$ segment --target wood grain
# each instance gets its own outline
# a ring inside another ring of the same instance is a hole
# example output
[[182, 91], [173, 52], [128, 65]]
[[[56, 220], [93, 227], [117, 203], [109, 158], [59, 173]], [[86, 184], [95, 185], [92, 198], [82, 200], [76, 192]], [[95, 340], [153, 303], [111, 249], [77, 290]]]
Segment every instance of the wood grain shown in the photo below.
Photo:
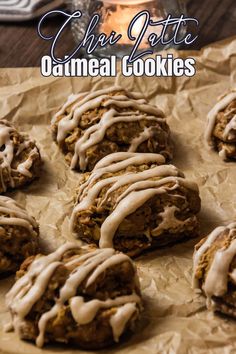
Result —
[[[16, 67], [39, 66], [41, 57], [49, 53], [49, 43], [41, 39], [37, 32], [37, 28], [38, 20], [16, 24], [0, 24], [0, 67]], [[230, 36], [236, 35], [236, 0], [207, 0], [203, 1], [195, 0], [190, 0], [187, 6], [188, 15], [198, 18], [200, 23], [198, 40], [191, 47], [191, 49], [199, 49], [208, 44], [215, 41], [226, 38]], [[57, 54], [60, 57], [67, 53], [73, 48], [74, 42], [70, 30], [68, 29], [60, 42], [60, 48]], [[45, 33], [53, 34], [60, 26], [62, 19], [56, 17], [51, 19], [45, 28]]]

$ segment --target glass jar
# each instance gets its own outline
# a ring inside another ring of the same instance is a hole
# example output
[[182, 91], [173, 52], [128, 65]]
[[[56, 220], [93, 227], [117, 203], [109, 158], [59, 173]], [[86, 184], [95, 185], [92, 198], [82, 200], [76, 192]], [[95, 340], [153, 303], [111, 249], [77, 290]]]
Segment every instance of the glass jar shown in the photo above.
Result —
[[[94, 30], [96, 35], [104, 32], [107, 36], [113, 31], [123, 36], [114, 46], [108, 45], [102, 48], [98, 47], [93, 54], [94, 56], [101, 57], [109, 57], [115, 54], [119, 59], [125, 55], [129, 55], [134, 45], [134, 41], [131, 41], [128, 37], [127, 30], [132, 19], [141, 11], [146, 10], [150, 13], [151, 19], [156, 22], [166, 19], [169, 14], [173, 17], [179, 17], [183, 14], [186, 14], [184, 2], [181, 0], [69, 0], [70, 11], [74, 12], [79, 9], [83, 14], [81, 18], [72, 20], [72, 32], [75, 39], [76, 43], [80, 43], [84, 37], [86, 29], [91, 18], [95, 14], [100, 14], [100, 21]], [[155, 52], [174, 46], [172, 42], [164, 45], [159, 43], [151, 48], [148, 38], [151, 33], [155, 33], [157, 36], [161, 34], [163, 26], [149, 26], [146, 31], [142, 41], [140, 44], [136, 53], [137, 54], [145, 49], [150, 49]], [[135, 22], [132, 31], [132, 35], [137, 38], [141, 31], [146, 18], [142, 17]], [[168, 38], [172, 38], [174, 31], [174, 26], [169, 26], [165, 36], [166, 43]], [[178, 36], [183, 36], [186, 32], [186, 28], [182, 26]]]

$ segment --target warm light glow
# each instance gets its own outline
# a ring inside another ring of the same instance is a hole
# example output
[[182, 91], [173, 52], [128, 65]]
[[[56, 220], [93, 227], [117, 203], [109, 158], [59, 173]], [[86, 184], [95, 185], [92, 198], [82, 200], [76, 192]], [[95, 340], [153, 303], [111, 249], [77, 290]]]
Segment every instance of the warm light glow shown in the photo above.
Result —
[[[127, 34], [128, 27], [133, 18], [141, 11], [147, 9], [147, 2], [151, 3], [153, 1], [132, 1], [129, 5], [129, 1], [126, 2], [126, 5], [120, 5], [124, 3], [120, 0], [110, 0], [104, 2], [104, 11], [103, 22], [101, 25], [101, 31], [108, 35], [114, 30], [117, 34], [121, 34], [123, 36], [119, 42], [121, 44], [131, 44]], [[137, 38], [143, 28], [144, 22], [144, 18], [139, 18], [134, 25], [132, 31], [132, 35]], [[140, 48], [144, 48], [148, 47], [148, 41], [147, 43], [148, 34], [144, 38]], [[152, 17], [156, 21], [161, 19]]]

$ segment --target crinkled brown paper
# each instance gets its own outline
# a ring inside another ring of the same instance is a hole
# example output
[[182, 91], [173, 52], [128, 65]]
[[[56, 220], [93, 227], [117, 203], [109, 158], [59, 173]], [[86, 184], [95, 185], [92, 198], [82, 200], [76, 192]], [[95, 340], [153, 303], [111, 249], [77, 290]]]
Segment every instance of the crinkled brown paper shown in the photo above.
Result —
[[[207, 114], [218, 97], [236, 84], [236, 38], [207, 47], [201, 52], [188, 52], [174, 53], [182, 57], [195, 56], [197, 63], [197, 75], [192, 78], [119, 78], [120, 84], [130, 90], [140, 91], [166, 112], [172, 132], [175, 148], [174, 164], [185, 172], [186, 176], [197, 182], [200, 188], [202, 203], [202, 211], [200, 215], [202, 237], [218, 225], [227, 223], [236, 219], [236, 163], [224, 163], [216, 153], [205, 149], [203, 137]], [[138, 330], [128, 341], [102, 353], [143, 354], [223, 354], [236, 353], [236, 321], [221, 318], [206, 310], [204, 297], [198, 295], [191, 289], [192, 259], [195, 240], [139, 257], [136, 261], [138, 266], [145, 303], [145, 307]], [[68, 222], [73, 204], [74, 192], [79, 180], [79, 174], [70, 171], [62, 155], [53, 141], [50, 132], [50, 120], [53, 114], [72, 92], [95, 90], [112, 85], [115, 79], [67, 78], [43, 78], [37, 69], [0, 69], [0, 118], [6, 118], [13, 121], [18, 128], [29, 133], [38, 142], [44, 162], [44, 167], [40, 179], [28, 187], [11, 195], [23, 204], [27, 209], [39, 222], [41, 231], [42, 245], [48, 250], [52, 250], [66, 240], [74, 240], [68, 229]], [[0, 280], [0, 353], [12, 353], [22, 354], [63, 352], [67, 354], [83, 352], [60, 346], [54, 347], [48, 346], [41, 350], [30, 344], [19, 340], [15, 333], [5, 333], [2, 329], [9, 319], [4, 302], [4, 295], [13, 283], [13, 277], [5, 280]]]

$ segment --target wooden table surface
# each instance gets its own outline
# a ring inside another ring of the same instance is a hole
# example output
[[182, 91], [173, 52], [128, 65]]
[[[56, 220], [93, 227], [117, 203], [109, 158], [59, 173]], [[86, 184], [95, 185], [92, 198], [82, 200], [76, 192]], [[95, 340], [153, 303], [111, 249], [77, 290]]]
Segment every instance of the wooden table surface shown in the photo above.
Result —
[[[14, 23], [0, 23], [0, 67], [16, 67], [39, 66], [41, 57], [49, 53], [49, 43], [41, 39], [37, 33], [37, 28], [38, 20], [16, 24]], [[200, 30], [199, 37], [192, 47], [192, 49], [199, 49], [207, 44], [235, 35], [236, 35], [236, 0], [189, 0], [187, 5], [188, 15], [196, 17], [200, 22]], [[63, 56], [73, 48], [74, 42], [69, 29], [60, 43], [60, 49], [57, 56]], [[55, 33], [60, 26], [62, 19], [58, 18], [52, 18], [45, 28], [45, 33]]]

